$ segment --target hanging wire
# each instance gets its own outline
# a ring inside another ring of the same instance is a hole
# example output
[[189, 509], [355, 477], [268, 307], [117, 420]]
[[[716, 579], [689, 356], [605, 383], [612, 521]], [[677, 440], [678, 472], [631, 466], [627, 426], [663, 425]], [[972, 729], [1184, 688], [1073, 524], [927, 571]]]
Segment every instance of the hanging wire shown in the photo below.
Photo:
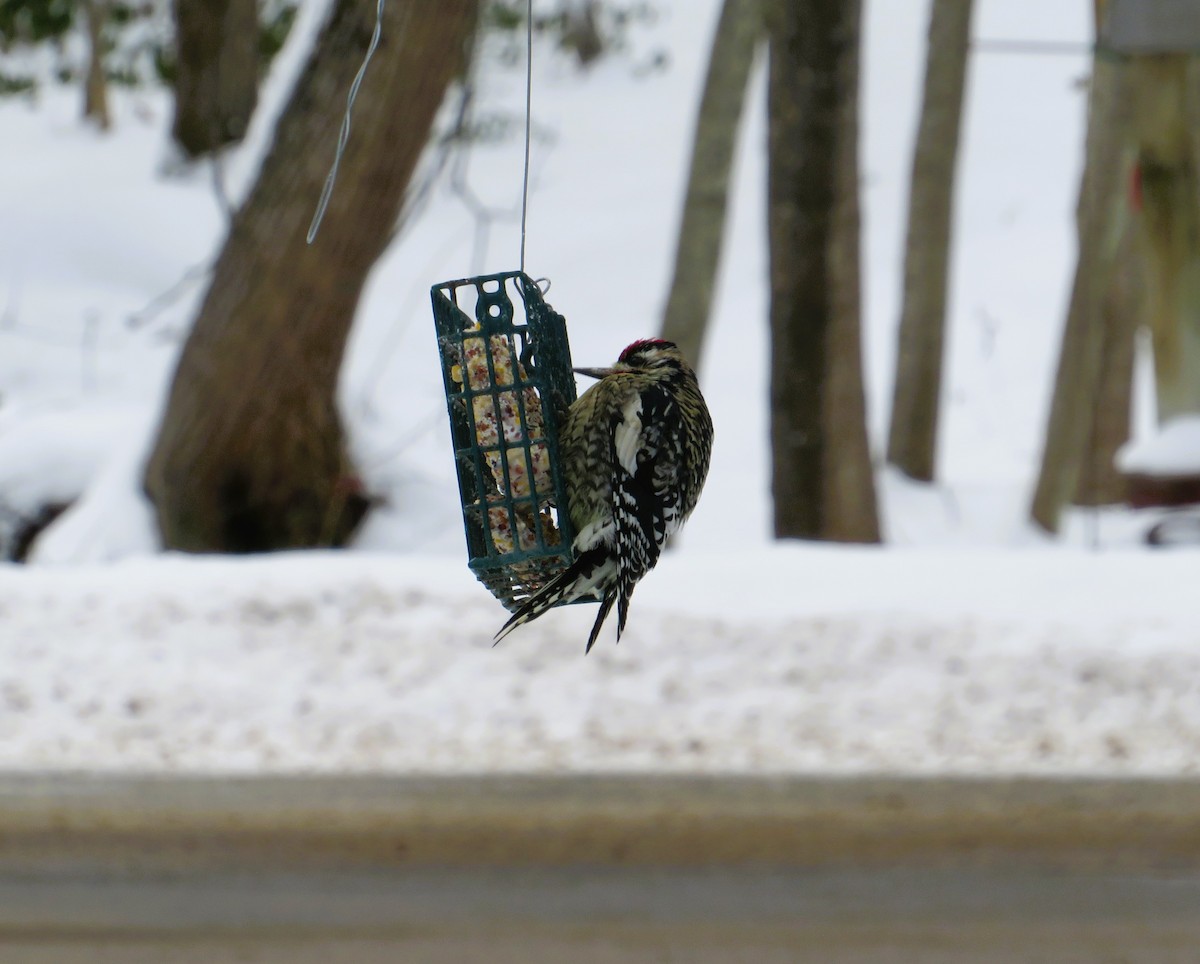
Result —
[[524, 143], [524, 161], [521, 214], [520, 257], [519, 261], [521, 273], [525, 270], [526, 231], [530, 164], [531, 122], [532, 65], [533, 11], [532, 0], [527, 0], [527, 20], [526, 95]]
[[377, 4], [375, 26], [363, 61], [351, 85], [343, 118], [334, 159], [326, 180], [313, 218], [307, 233], [307, 243], [312, 244], [316, 236], [330, 200], [338, 171], [350, 134], [351, 111], [369, 64], [380, 43], [385, 0], [378, 0]]

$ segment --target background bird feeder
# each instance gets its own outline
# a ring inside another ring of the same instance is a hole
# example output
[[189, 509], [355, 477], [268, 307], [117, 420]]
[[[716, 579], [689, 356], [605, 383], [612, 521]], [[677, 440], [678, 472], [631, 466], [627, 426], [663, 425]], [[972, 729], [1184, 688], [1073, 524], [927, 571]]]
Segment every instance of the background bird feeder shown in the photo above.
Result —
[[536, 283], [521, 271], [438, 283], [431, 290], [471, 570], [510, 612], [573, 561], [573, 538], [558, 450], [558, 432], [576, 393], [564, 318], [546, 304]]

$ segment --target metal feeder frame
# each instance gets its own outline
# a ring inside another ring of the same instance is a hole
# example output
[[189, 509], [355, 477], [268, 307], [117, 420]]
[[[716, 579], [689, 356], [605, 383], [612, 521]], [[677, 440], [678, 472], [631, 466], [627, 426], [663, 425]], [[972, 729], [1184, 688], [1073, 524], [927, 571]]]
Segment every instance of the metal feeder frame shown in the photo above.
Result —
[[[558, 448], [559, 429], [576, 394], [565, 319], [546, 304], [537, 283], [523, 272], [515, 271], [443, 282], [432, 286], [431, 295], [448, 410], [470, 566], [477, 577], [510, 612], [573, 562], [573, 533]], [[475, 399], [488, 395], [497, 425], [496, 444], [482, 444], [477, 436]], [[487, 363], [488, 386], [472, 387], [468, 369], [467, 339], [481, 339]], [[512, 495], [510, 460], [516, 452], [523, 456], [528, 475], [529, 495]], [[492, 339], [499, 336], [507, 347], [513, 381], [498, 385]], [[537, 489], [533, 446], [545, 446], [553, 491]], [[511, 394], [519, 420], [519, 439], [507, 441], [501, 396]], [[526, 391], [533, 389], [540, 401], [542, 428], [532, 435], [526, 410]], [[497, 547], [492, 519], [503, 511], [514, 548]], [[497, 479], [487, 456], [498, 454], [502, 479]], [[534, 535], [534, 546], [522, 548], [522, 532]], [[547, 531], [542, 512], [549, 511], [555, 526]], [[518, 317], [517, 305], [523, 308], [524, 321]]]

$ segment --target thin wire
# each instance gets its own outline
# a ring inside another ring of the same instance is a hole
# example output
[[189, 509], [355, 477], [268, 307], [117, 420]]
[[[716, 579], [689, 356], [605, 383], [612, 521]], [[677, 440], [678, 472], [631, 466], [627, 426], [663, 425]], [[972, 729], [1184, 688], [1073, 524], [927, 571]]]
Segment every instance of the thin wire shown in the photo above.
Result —
[[524, 138], [524, 162], [521, 215], [520, 258], [520, 270], [524, 274], [525, 266], [526, 234], [530, 161], [531, 127], [532, 61], [532, 48], [533, 26], [532, 18], [533, 10], [532, 0], [527, 0], [527, 38], [525, 127]]
[[363, 61], [354, 79], [348, 95], [346, 108], [343, 118], [334, 159], [324, 184], [323, 190], [307, 234], [307, 243], [312, 244], [316, 236], [330, 200], [340, 164], [349, 139], [350, 131], [351, 111], [369, 64], [380, 42], [385, 0], [378, 0], [374, 30]]

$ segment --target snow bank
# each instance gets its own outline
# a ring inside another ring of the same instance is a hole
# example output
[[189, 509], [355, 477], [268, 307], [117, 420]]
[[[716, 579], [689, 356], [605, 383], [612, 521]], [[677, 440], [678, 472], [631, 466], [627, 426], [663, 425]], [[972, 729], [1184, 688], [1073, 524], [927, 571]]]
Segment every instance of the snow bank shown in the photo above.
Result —
[[1123, 473], [1165, 477], [1200, 475], [1200, 415], [1177, 418], [1164, 424], [1158, 431], [1123, 446], [1117, 454], [1117, 464]]
[[1200, 765], [1200, 614], [1194, 609], [1194, 569], [1186, 554], [983, 553], [883, 551], [792, 546], [754, 555], [674, 554], [640, 586], [626, 637], [614, 647], [611, 627], [590, 657], [582, 654], [594, 607], [560, 609], [492, 648], [491, 637], [505, 615], [456, 559], [312, 553], [235, 561], [164, 556], [99, 567], [0, 569], [0, 768], [180, 771], [583, 771], [587, 770], [786, 771], [1194, 773]]

